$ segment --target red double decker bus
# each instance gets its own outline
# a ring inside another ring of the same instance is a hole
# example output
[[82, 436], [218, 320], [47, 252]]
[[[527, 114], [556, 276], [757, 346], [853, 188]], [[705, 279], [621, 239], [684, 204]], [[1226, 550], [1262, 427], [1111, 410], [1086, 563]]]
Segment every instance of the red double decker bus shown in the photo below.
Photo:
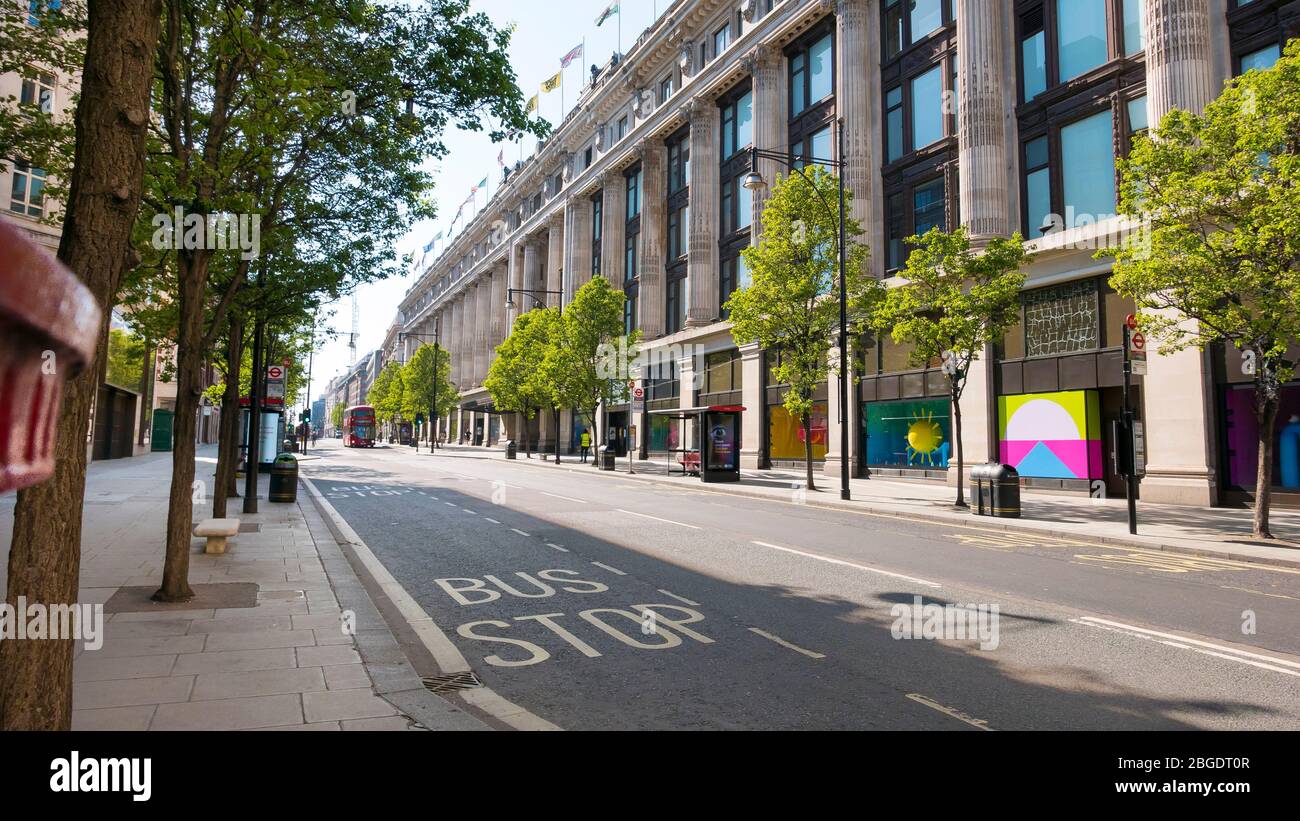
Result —
[[343, 423], [344, 439], [344, 447], [375, 447], [376, 425], [374, 408], [369, 406], [356, 406], [345, 410]]

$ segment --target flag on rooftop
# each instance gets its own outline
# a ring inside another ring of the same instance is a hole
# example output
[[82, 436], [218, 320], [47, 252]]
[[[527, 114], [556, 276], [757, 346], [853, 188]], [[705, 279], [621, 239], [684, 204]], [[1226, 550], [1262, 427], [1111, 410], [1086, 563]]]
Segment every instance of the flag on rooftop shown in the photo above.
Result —
[[562, 68], [566, 68], [575, 60], [579, 58], [583, 55], [584, 47], [581, 43], [564, 56], [561, 59]]
[[596, 20], [595, 23], [597, 27], [601, 26], [609, 17], [619, 13], [619, 2], [614, 2], [609, 5], [600, 15]]
[[542, 93], [551, 93], [561, 86], [563, 73], [559, 72], [541, 83], [541, 89]]

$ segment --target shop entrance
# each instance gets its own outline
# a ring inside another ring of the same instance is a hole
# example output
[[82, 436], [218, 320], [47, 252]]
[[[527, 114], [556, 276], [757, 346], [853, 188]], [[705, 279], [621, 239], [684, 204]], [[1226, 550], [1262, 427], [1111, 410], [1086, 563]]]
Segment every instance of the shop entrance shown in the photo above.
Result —
[[605, 440], [602, 444], [610, 446], [619, 458], [626, 457], [628, 450], [628, 411], [611, 411], [607, 413], [606, 433]]

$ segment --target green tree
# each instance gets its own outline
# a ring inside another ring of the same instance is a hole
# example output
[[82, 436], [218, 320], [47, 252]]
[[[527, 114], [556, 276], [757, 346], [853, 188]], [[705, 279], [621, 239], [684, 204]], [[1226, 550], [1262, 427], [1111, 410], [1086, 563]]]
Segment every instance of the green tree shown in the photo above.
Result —
[[1140, 326], [1157, 342], [1161, 354], [1220, 344], [1241, 350], [1243, 374], [1253, 377], [1255, 417], [1259, 432], [1253, 529], [1256, 538], [1272, 539], [1269, 524], [1274, 455], [1274, 437], [1281, 387], [1296, 374], [1294, 345], [1300, 336], [1300, 42], [1292, 41], [1282, 59], [1268, 71], [1255, 70], [1231, 81], [1201, 115], [1172, 110], [1149, 136], [1139, 137], [1128, 159], [1120, 159], [1120, 213], [1143, 220], [1144, 227], [1122, 246], [1102, 253], [1116, 257], [1111, 283], [1119, 293], [1137, 302]]
[[125, 330], [115, 328], [110, 330], [108, 341], [108, 354], [105, 379], [109, 384], [134, 390], [139, 387], [141, 372], [145, 365], [146, 345], [143, 339]]
[[532, 443], [529, 437], [528, 422], [537, 417], [542, 409], [553, 406], [554, 388], [549, 372], [543, 367], [547, 357], [557, 345], [561, 327], [561, 317], [558, 307], [530, 311], [519, 316], [515, 321], [510, 334], [497, 348], [497, 357], [490, 367], [484, 385], [491, 396], [495, 409], [522, 414], [525, 423], [521, 433], [527, 455], [531, 458]]
[[964, 456], [962, 442], [961, 400], [972, 364], [979, 359], [988, 345], [998, 343], [1019, 319], [1020, 291], [1025, 281], [1021, 268], [1032, 259], [1018, 233], [1009, 238], [994, 238], [982, 249], [973, 249], [964, 226], [948, 232], [933, 227], [924, 235], [906, 240], [913, 248], [902, 276], [904, 285], [888, 289], [869, 321], [879, 332], [890, 332], [895, 342], [910, 346], [912, 365], [922, 367], [939, 362], [948, 381], [953, 419], [953, 440], [958, 463], [956, 507], [964, 507]]
[[554, 407], [574, 408], [593, 423], [593, 448], [598, 452], [601, 440], [601, 426], [594, 424], [598, 408], [627, 401], [631, 366], [636, 357], [640, 331], [625, 335], [624, 318], [625, 293], [612, 287], [603, 276], [596, 276], [580, 288], [564, 312], [558, 325], [557, 343], [551, 347], [543, 361], [544, 381]]
[[[426, 416], [429, 441], [434, 443], [434, 420], [446, 418], [457, 405], [460, 397], [459, 388], [452, 382], [450, 352], [441, 346], [422, 344], [402, 369], [401, 376], [402, 392], [400, 402], [400, 413], [405, 418], [414, 419], [417, 413]], [[436, 381], [437, 396], [433, 395]]]
[[[772, 374], [777, 381], [788, 386], [783, 395], [784, 407], [804, 432], [807, 488], [816, 491], [813, 458], [812, 416], [816, 386], [826, 378], [839, 326], [838, 278], [839, 274], [839, 179], [820, 167], [814, 167], [777, 180], [763, 211], [761, 243], [742, 252], [753, 281], [733, 294], [726, 303], [737, 344], [757, 343], [779, 356]], [[878, 285], [866, 270], [868, 248], [858, 240], [863, 231], [855, 219], [846, 216], [846, 289], [851, 305], [869, 302]]]
[[369, 389], [366, 400], [375, 410], [377, 422], [381, 424], [396, 424], [404, 418], [401, 406], [403, 395], [403, 366], [394, 360], [385, 364]]
[[337, 402], [332, 406], [331, 413], [331, 425], [337, 431], [343, 427], [345, 410], [344, 402]]

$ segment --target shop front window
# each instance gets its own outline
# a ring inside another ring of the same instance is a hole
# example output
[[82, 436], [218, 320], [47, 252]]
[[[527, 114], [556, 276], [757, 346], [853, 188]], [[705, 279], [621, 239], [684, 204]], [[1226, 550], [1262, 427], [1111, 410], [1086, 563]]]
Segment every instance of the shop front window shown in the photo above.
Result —
[[950, 423], [950, 402], [946, 399], [927, 399], [923, 400], [864, 404], [863, 419], [866, 427], [867, 459], [870, 466], [891, 466], [921, 469], [947, 469], [952, 452], [952, 437]]
[[[805, 434], [802, 425], [790, 415], [783, 405], [774, 405], [769, 408], [769, 458], [776, 460], [802, 460], [806, 459]], [[825, 403], [814, 404], [811, 416], [812, 457], [814, 461], [824, 460], [827, 452], [827, 407]]]
[[[1253, 385], [1228, 388], [1225, 393], [1224, 417], [1226, 458], [1230, 485], [1247, 490], [1253, 490], [1257, 480], [1258, 445], [1258, 426], [1254, 410], [1254, 396]], [[1300, 493], [1300, 384], [1282, 386], [1279, 408], [1273, 434], [1273, 486], [1278, 489]]]

